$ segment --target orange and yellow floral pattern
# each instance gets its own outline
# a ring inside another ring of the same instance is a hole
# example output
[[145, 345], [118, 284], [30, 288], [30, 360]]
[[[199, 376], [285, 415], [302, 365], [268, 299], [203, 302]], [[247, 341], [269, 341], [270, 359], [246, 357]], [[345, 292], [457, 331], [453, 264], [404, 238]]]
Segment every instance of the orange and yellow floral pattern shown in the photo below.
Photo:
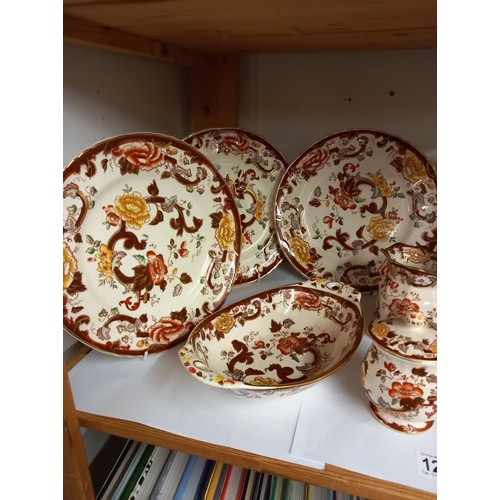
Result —
[[289, 166], [278, 187], [275, 210], [278, 234], [285, 254], [294, 266], [306, 277], [333, 279], [353, 285], [360, 291], [375, 290], [381, 278], [378, 270], [384, 259], [381, 250], [401, 240], [432, 249], [437, 245], [437, 201], [435, 169], [421, 152], [400, 138], [376, 130], [352, 129], [331, 135], [314, 143]]
[[128, 134], [99, 142], [72, 160], [63, 172], [63, 195], [65, 218], [63, 225], [63, 322], [65, 330], [92, 348], [115, 355], [134, 356], [163, 351], [178, 343], [188, 335], [194, 325], [222, 303], [232, 286], [239, 261], [241, 230], [238, 211], [231, 193], [217, 169], [191, 146], [175, 138], [158, 134]]

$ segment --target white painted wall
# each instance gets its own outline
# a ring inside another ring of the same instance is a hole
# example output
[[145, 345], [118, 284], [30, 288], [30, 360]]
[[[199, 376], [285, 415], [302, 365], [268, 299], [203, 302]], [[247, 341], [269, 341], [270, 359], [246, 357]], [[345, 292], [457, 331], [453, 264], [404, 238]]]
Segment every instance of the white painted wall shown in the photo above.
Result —
[[[349, 128], [376, 128], [404, 137], [425, 153], [436, 165], [437, 145], [437, 59], [435, 50], [423, 51], [352, 52], [338, 53], [271, 55], [253, 55], [241, 57], [239, 68], [239, 126], [255, 132], [270, 140], [290, 162], [312, 143], [333, 132]], [[148, 131], [159, 132], [181, 138], [192, 132], [187, 73], [185, 69], [141, 58], [64, 45], [64, 106], [63, 110], [64, 126], [63, 157], [65, 165], [76, 155], [99, 140], [123, 133]], [[83, 435], [90, 462], [107, 436], [88, 431]], [[69, 353], [76, 340], [63, 332], [64, 352]]]
[[305, 54], [251, 55], [241, 59], [239, 77], [239, 125], [260, 134], [274, 144], [290, 162], [314, 142], [331, 133], [349, 128], [376, 128], [399, 136], [411, 142], [437, 164], [437, 50], [415, 51], [346, 52]]
[[84, 48], [65, 44], [63, 64], [64, 91], [63, 102], [64, 138], [64, 166], [84, 149], [105, 138], [129, 132], [156, 132], [183, 138], [188, 134], [191, 121], [189, 109], [189, 93], [184, 90], [188, 84], [187, 71], [180, 67], [142, 58]]

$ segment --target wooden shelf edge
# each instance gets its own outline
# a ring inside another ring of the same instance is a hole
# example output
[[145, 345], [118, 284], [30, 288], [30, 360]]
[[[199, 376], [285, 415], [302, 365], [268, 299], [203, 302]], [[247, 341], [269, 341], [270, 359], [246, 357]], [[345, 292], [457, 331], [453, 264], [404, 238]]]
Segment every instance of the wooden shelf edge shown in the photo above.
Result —
[[316, 469], [280, 460], [265, 457], [249, 452], [196, 440], [157, 429], [139, 423], [83, 412], [77, 410], [77, 415], [80, 425], [84, 427], [109, 434], [176, 450], [254, 470], [332, 489], [374, 500], [435, 500], [437, 495], [410, 487], [364, 475], [328, 464], [323, 470]]
[[175, 47], [159, 41], [153, 40], [108, 28], [67, 15], [63, 15], [63, 41], [72, 44], [109, 51], [144, 57], [168, 63], [184, 66], [195, 67], [206, 63], [206, 56], [198, 53]]

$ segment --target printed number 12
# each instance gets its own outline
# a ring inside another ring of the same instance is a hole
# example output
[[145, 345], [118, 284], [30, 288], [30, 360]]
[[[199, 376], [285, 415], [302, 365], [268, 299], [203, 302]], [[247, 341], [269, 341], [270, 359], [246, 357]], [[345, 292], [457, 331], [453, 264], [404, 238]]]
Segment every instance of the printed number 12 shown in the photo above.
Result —
[[[428, 471], [430, 472], [431, 471], [431, 467], [429, 463], [429, 460], [430, 459], [426, 458], [422, 461], [425, 463], [427, 470]], [[437, 460], [435, 459], [433, 460], [432, 461], [432, 465], [436, 464], [436, 465], [432, 471], [432, 472], [437, 474]]]

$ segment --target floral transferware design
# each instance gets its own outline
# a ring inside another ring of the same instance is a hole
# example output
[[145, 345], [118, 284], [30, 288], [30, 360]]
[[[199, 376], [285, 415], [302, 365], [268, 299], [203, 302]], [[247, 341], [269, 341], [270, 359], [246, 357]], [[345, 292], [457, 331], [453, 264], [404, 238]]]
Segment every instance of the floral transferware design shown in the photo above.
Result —
[[305, 282], [268, 291], [246, 299], [213, 314], [198, 324], [179, 353], [182, 362], [188, 372], [205, 383], [226, 389], [238, 395], [253, 397], [288, 395], [319, 381], [341, 368], [353, 355], [362, 339], [363, 319], [359, 304], [360, 292], [344, 284], [330, 282], [326, 283]]
[[388, 134], [372, 130], [354, 129], [331, 135], [313, 144], [290, 165], [279, 185], [275, 210], [277, 231], [284, 254], [296, 269], [308, 278], [332, 279], [349, 283], [361, 291], [374, 290], [380, 279], [378, 269], [383, 260], [381, 250], [398, 241], [435, 248], [437, 236], [437, 202], [435, 169], [424, 155], [406, 141]]
[[132, 356], [162, 351], [185, 339], [195, 324], [223, 304], [233, 284], [239, 258], [241, 232], [238, 213], [231, 193], [223, 179], [209, 160], [183, 141], [159, 134], [128, 134], [97, 143], [69, 163], [63, 174], [64, 223], [63, 228], [63, 323], [66, 330], [81, 341], [97, 350], [118, 355]]
[[382, 278], [379, 284], [375, 317], [381, 319], [400, 318], [413, 325], [418, 326], [428, 325], [437, 330], [437, 253], [426, 248], [397, 243], [381, 251], [387, 258], [379, 270]]
[[250, 283], [258, 280], [271, 272], [283, 260], [275, 228], [273, 207], [277, 187], [288, 165], [281, 153], [265, 139], [251, 132], [237, 128], [232, 129], [209, 129], [196, 132], [183, 140], [195, 147], [210, 159], [224, 177], [232, 192], [240, 214], [242, 229], [242, 250], [235, 285]]
[[371, 411], [378, 420], [396, 430], [407, 433], [423, 432], [432, 426], [437, 414], [437, 336], [435, 330], [424, 326], [420, 328], [412, 327], [401, 320], [383, 322], [375, 321], [369, 325], [369, 334], [374, 341], [365, 355], [361, 369], [361, 381], [371, 405]]

